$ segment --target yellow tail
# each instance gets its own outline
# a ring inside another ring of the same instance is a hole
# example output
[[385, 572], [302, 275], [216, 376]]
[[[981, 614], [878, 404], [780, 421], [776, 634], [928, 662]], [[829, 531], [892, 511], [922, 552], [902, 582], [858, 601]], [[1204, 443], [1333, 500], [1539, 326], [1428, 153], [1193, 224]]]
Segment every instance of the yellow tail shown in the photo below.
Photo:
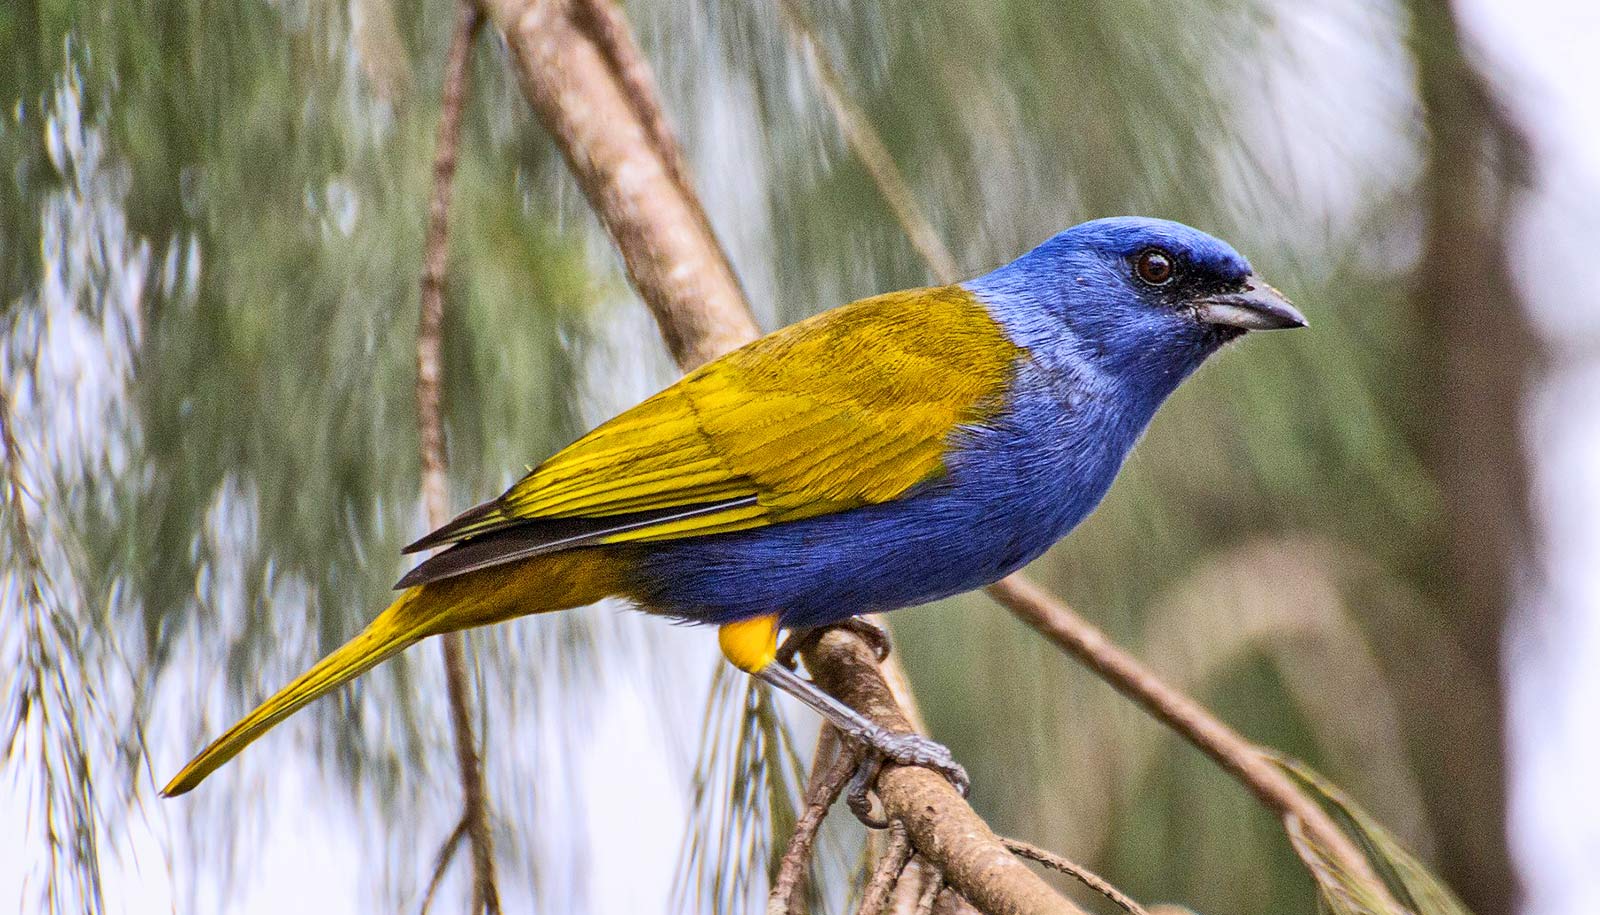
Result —
[[272, 696], [209, 745], [167, 784], [161, 793], [169, 798], [190, 791], [211, 773], [292, 713], [427, 636], [494, 623], [521, 615], [561, 610], [592, 603], [609, 595], [627, 592], [619, 577], [621, 551], [609, 548], [574, 550], [484, 570], [407, 589], [362, 632]]
[[267, 731], [304, 706], [380, 663], [427, 635], [426, 619], [417, 614], [405, 612], [422, 591], [420, 587], [406, 591], [359, 634], [284, 687], [207, 746], [162, 789], [162, 796], [171, 797], [188, 792], [219, 767], [230, 760]]

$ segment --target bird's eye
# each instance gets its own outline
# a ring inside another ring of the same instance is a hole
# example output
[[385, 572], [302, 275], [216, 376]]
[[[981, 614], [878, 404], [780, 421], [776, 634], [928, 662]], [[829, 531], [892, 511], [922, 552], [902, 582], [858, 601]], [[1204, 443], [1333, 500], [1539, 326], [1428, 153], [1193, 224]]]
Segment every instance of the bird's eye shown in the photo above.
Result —
[[1155, 286], [1166, 285], [1176, 273], [1173, 258], [1167, 253], [1159, 249], [1150, 249], [1141, 253], [1136, 260], [1135, 268], [1138, 278], [1148, 284]]

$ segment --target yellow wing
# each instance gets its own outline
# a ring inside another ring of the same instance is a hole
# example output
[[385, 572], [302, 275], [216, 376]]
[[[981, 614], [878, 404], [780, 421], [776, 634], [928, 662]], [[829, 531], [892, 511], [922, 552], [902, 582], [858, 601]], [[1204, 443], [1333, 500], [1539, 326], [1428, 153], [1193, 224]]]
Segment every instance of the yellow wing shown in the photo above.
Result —
[[1019, 352], [972, 294], [955, 286], [897, 292], [859, 301], [778, 331], [707, 365], [591, 432], [541, 464], [496, 500], [477, 506], [407, 550], [469, 540], [414, 569], [403, 584], [415, 584], [545, 552], [586, 544], [661, 540], [747, 529], [893, 500], [941, 473], [952, 431], [997, 412]]

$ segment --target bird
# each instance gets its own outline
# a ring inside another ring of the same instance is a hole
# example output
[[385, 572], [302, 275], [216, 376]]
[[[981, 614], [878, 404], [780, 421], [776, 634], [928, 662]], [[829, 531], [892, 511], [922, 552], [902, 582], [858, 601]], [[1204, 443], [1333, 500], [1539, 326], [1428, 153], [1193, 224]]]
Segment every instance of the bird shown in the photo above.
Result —
[[295, 711], [426, 637], [620, 597], [652, 615], [716, 626], [721, 652], [738, 668], [798, 698], [866, 747], [870, 758], [935, 768], [965, 790], [967, 776], [946, 748], [926, 737], [889, 732], [825, 692], [779, 659], [778, 635], [844, 623], [861, 615], [922, 604], [990, 584], [1027, 564], [1070, 532], [1098, 505], [1162, 402], [1213, 353], [1251, 331], [1305, 327], [1306, 318], [1228, 243], [1176, 221], [1128, 216], [1090, 220], [1060, 232], [1009, 263], [964, 283], [878, 294], [801, 320], [700, 367], [535, 466], [499, 497], [470, 509], [404, 549], [406, 553], [442, 547], [399, 580], [397, 598], [358, 634], [273, 695], [207, 746], [163, 788], [166, 797], [183, 794]]

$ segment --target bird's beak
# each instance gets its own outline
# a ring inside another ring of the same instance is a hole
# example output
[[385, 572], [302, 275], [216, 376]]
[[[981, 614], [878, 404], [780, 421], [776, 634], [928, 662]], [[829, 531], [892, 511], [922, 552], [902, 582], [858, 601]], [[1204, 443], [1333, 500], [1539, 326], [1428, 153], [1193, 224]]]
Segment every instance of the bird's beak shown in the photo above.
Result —
[[1234, 327], [1246, 330], [1263, 330], [1307, 327], [1307, 319], [1279, 292], [1253, 274], [1245, 278], [1243, 290], [1198, 298], [1194, 302], [1198, 319], [1207, 323]]

